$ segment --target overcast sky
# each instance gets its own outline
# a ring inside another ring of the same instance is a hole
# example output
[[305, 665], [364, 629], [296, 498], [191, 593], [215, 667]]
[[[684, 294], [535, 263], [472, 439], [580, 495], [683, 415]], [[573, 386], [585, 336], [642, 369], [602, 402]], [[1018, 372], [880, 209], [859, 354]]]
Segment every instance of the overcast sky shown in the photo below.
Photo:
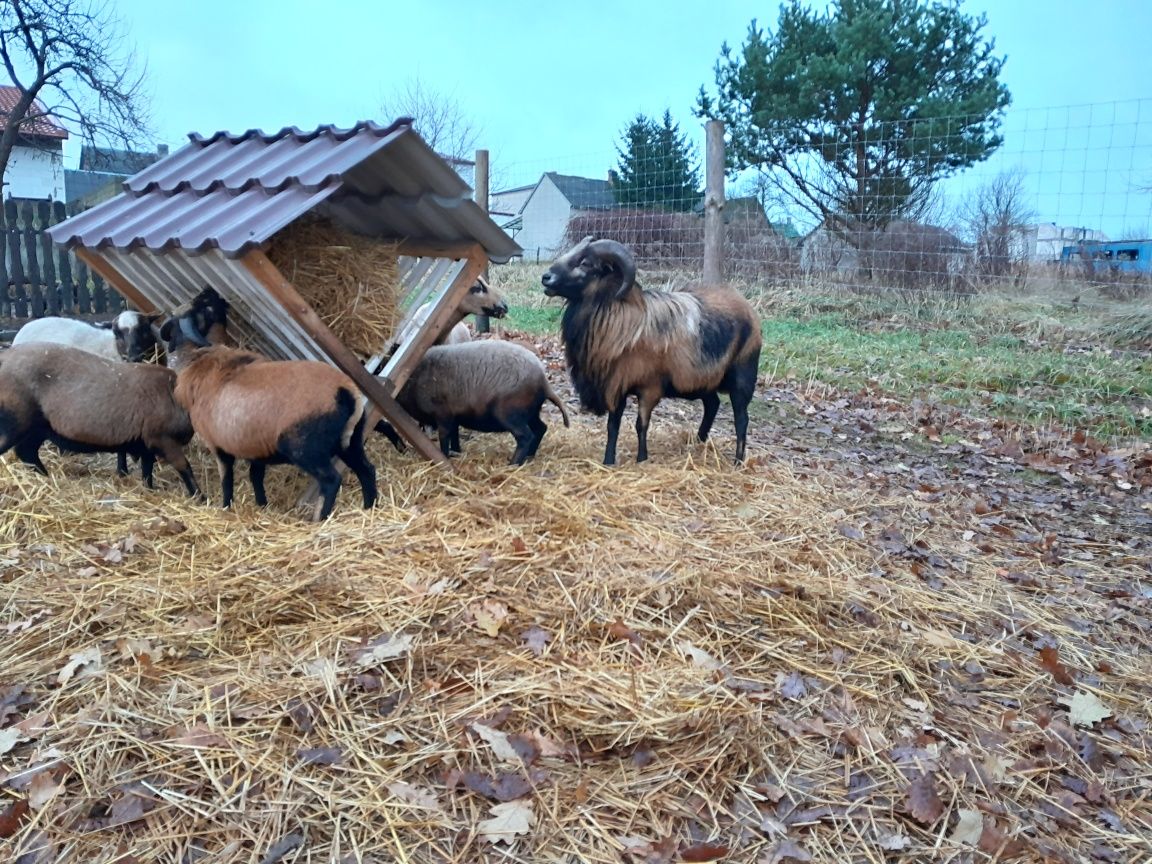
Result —
[[[739, 46], [753, 17], [774, 25], [778, 14], [777, 2], [617, 0], [570, 3], [437, 0], [433, 2], [276, 0], [116, 0], [142, 58], [147, 61], [158, 140], [181, 147], [188, 132], [344, 124], [378, 115], [383, 95], [398, 82], [415, 75], [429, 88], [453, 94], [475, 119], [504, 184], [531, 183], [544, 169], [602, 177], [612, 165], [619, 132], [636, 112], [658, 115], [666, 108], [696, 140], [703, 140], [691, 111], [700, 84], [710, 85], [722, 41]], [[1152, 181], [1152, 0], [971, 0], [964, 9], [988, 15], [987, 33], [1007, 60], [1003, 76], [1014, 100], [1005, 122], [1006, 143], [996, 158], [959, 182], [961, 186], [1009, 165], [1024, 168], [1039, 217], [1069, 224], [1104, 223], [1112, 233], [1152, 222], [1152, 195], [1134, 192], [1135, 185]], [[78, 141], [68, 155], [78, 157]]]

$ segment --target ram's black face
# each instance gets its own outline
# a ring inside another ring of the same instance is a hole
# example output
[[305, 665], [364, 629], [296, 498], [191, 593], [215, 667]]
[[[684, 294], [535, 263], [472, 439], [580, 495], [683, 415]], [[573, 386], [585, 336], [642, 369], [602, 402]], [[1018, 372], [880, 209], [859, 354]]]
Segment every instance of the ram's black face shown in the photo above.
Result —
[[605, 275], [605, 268], [598, 256], [588, 250], [588, 241], [584, 240], [567, 253], [556, 260], [541, 278], [545, 295], [551, 297], [558, 296], [570, 301], [580, 300], [591, 282]]
[[154, 326], [160, 315], [145, 315], [134, 312], [123, 312], [111, 324], [117, 350], [120, 356], [129, 362], [144, 362], [152, 358], [158, 343]]

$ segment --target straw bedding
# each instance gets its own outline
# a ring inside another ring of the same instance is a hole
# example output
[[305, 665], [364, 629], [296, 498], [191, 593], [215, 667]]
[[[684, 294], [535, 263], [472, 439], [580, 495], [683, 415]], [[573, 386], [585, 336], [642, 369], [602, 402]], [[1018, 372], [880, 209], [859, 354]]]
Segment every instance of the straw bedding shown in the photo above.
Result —
[[[1149, 853], [1148, 642], [1135, 625], [1139, 604], [1118, 599], [1144, 565], [1118, 557], [1108, 569], [1083, 568], [1063, 583], [1039, 561], [1010, 561], [977, 550], [961, 508], [877, 496], [814, 470], [800, 477], [763, 452], [733, 470], [720, 449], [687, 445], [681, 433], [653, 431], [653, 463], [604, 469], [588, 425], [564, 431], [556, 423], [534, 464], [508, 469], [506, 435], [473, 438], [455, 476], [372, 442], [383, 498], [374, 513], [359, 511], [355, 486], [343, 490], [334, 519], [317, 527], [286, 511], [302, 484], [280, 478], [269, 511], [257, 511], [245, 487], [233, 513], [187, 503], [166, 468], [156, 493], [113, 477], [109, 458], [50, 458], [47, 482], [9, 459], [0, 466], [0, 838], [7, 861], [41, 848], [40, 861], [316, 862], [631, 861], [859, 862], [949, 860], [1144, 860]], [[930, 580], [900, 553], [885, 554], [842, 527], [867, 520], [901, 525], [918, 554], [949, 559]], [[1038, 639], [1054, 640], [1070, 676], [1062, 684], [1039, 663]], [[216, 471], [201, 457], [197, 474], [214, 491]], [[1004, 578], [1006, 566], [1053, 586]], [[1111, 629], [1077, 630], [1077, 621], [1111, 621]]]
[[324, 219], [315, 218], [295, 221], [272, 237], [267, 256], [347, 348], [365, 358], [377, 353], [398, 324], [399, 280], [397, 265], [397, 245], [349, 232]]

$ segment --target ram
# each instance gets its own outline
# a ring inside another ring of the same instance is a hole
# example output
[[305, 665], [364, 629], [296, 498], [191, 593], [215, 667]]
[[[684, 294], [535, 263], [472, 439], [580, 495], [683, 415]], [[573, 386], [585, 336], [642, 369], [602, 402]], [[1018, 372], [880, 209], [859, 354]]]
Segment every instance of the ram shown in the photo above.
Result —
[[647, 436], [652, 411], [665, 396], [703, 401], [704, 413], [698, 432], [699, 441], [706, 441], [720, 404], [719, 393], [729, 394], [735, 422], [737, 463], [745, 459], [748, 407], [755, 389], [762, 340], [759, 320], [746, 299], [734, 289], [721, 286], [701, 286], [679, 291], [659, 292], [642, 289], [636, 281], [636, 263], [629, 249], [616, 241], [588, 236], [553, 263], [542, 277], [545, 295], [563, 298], [566, 303], [561, 322], [561, 333], [572, 382], [583, 407], [598, 415], [608, 414], [604, 465], [614, 464], [620, 424], [628, 395], [637, 396], [637, 461], [648, 459]]
[[190, 496], [200, 492], [183, 450], [194, 432], [188, 414], [174, 399], [176, 376], [170, 369], [151, 364], [131, 364], [100, 357], [74, 347], [44, 343], [18, 345], [0, 354], [0, 454], [12, 448], [20, 460], [47, 475], [38, 450], [48, 440], [67, 452], [124, 452], [140, 459], [142, 477], [151, 489], [156, 458], [162, 458], [180, 474]]
[[341, 481], [336, 459], [351, 468], [360, 481], [365, 509], [376, 504], [376, 472], [363, 450], [366, 401], [348, 377], [328, 364], [315, 361], [273, 361], [254, 353], [212, 344], [198, 331], [187, 314], [165, 321], [161, 333], [167, 348], [169, 365], [177, 374], [175, 400], [187, 410], [196, 433], [215, 454], [221, 469], [222, 505], [230, 508], [233, 498], [233, 470], [237, 457], [249, 461], [249, 474], [258, 506], [267, 505], [264, 480], [267, 465], [292, 464], [317, 481], [322, 499], [317, 519], [327, 518], [332, 511]]

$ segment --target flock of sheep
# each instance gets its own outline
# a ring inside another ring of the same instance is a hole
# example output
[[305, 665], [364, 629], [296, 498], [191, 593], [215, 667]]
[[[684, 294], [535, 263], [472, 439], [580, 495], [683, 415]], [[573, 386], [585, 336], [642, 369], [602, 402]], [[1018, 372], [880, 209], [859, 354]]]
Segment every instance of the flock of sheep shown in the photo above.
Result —
[[[366, 509], [377, 500], [376, 471], [363, 450], [366, 431], [374, 428], [402, 450], [404, 444], [344, 373], [321, 361], [277, 361], [234, 346], [227, 332], [227, 302], [208, 286], [185, 308], [159, 324], [159, 317], [127, 311], [105, 325], [50, 318], [28, 323], [0, 356], [0, 455], [12, 449], [20, 460], [47, 474], [38, 452], [47, 440], [71, 452], [115, 452], [119, 474], [127, 474], [127, 456], [138, 458], [143, 479], [150, 488], [155, 461], [161, 458], [180, 474], [189, 495], [204, 498], [183, 450], [195, 433], [217, 456], [224, 508], [232, 504], [234, 460], [246, 459], [257, 504], [266, 505], [264, 478], [267, 465], [292, 464], [312, 478], [315, 519], [331, 514], [345, 468], [358, 476]], [[545, 294], [565, 300], [561, 332], [572, 382], [584, 410], [608, 417], [604, 464], [614, 464], [619, 427], [628, 395], [637, 396], [637, 461], [647, 459], [647, 432], [652, 411], [664, 396], [702, 401], [705, 409], [697, 437], [706, 441], [724, 392], [730, 396], [736, 428], [736, 461], [744, 459], [749, 405], [756, 385], [761, 339], [760, 322], [746, 299], [734, 289], [714, 285], [670, 292], [647, 291], [638, 285], [632, 252], [616, 241], [587, 237], [553, 263], [542, 278]], [[427, 351], [396, 398], [421, 425], [436, 429], [442, 453], [459, 452], [459, 429], [511, 433], [517, 442], [511, 461], [519, 465], [534, 456], [548, 427], [539, 416], [545, 400], [558, 405], [567, 426], [569, 419], [536, 354], [519, 344], [497, 340], [471, 341], [461, 321], [468, 314], [504, 315], [508, 306], [481, 281], [465, 297], [440, 343]], [[167, 366], [143, 362], [158, 346], [164, 349]]]

